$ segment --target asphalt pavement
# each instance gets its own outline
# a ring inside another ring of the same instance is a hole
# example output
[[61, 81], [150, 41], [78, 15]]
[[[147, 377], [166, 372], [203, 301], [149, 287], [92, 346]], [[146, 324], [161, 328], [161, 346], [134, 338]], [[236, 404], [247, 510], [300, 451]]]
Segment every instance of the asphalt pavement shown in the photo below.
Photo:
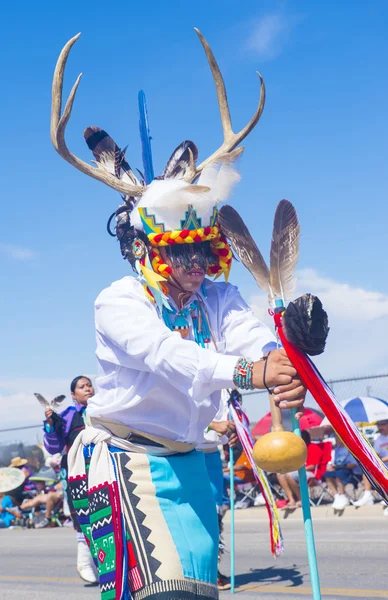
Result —
[[[383, 518], [381, 508], [374, 507], [374, 511], [358, 511], [350, 510], [341, 517], [334, 517], [325, 508], [314, 513], [314, 527], [319, 564], [322, 597], [328, 600], [360, 598], [366, 600], [374, 598], [388, 598], [388, 571], [387, 567], [388, 551], [388, 518]], [[74, 532], [67, 528], [46, 530], [0, 530], [0, 600], [93, 600], [99, 600], [98, 588], [84, 585], [77, 575], [75, 568], [76, 541]], [[236, 595], [239, 600], [298, 600], [312, 597], [301, 515], [299, 510], [281, 522], [286, 545], [284, 555], [277, 559], [273, 559], [269, 549], [268, 525], [264, 509], [250, 509], [236, 512]], [[229, 575], [229, 518], [224, 526], [227, 548], [221, 569]], [[221, 592], [222, 600], [230, 598], [230, 592]]]

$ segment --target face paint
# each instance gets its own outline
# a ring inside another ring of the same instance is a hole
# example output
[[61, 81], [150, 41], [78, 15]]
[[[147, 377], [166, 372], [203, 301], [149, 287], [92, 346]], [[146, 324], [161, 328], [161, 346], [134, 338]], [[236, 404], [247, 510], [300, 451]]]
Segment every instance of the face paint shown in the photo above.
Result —
[[204, 243], [182, 244], [165, 247], [166, 255], [173, 269], [174, 270], [178, 269], [183, 273], [189, 272], [196, 268], [203, 270], [206, 274], [209, 264], [214, 264], [215, 258], [210, 247], [210, 242], [202, 242]]

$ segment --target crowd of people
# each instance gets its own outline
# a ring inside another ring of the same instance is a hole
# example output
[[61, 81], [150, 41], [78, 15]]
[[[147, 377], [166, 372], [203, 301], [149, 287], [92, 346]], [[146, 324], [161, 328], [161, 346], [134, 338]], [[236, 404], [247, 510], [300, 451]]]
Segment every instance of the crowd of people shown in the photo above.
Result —
[[[37, 529], [47, 528], [53, 524], [69, 524], [74, 527], [77, 539], [77, 570], [81, 578], [89, 584], [98, 584], [97, 571], [81, 528], [71, 496], [67, 493], [67, 454], [76, 438], [85, 427], [85, 411], [89, 398], [94, 395], [93, 384], [87, 376], [77, 376], [71, 383], [70, 388], [73, 404], [65, 409], [61, 414], [57, 414], [50, 406], [45, 409], [44, 434], [44, 447], [49, 457], [44, 461], [43, 450], [38, 447], [26, 458], [14, 457], [9, 466], [21, 470], [25, 478], [23, 484], [3, 497], [1, 501], [0, 528], [25, 523]], [[35, 511], [39, 511], [36, 518]], [[44, 511], [42, 516], [42, 506]]]
[[[343, 511], [349, 504], [357, 508], [372, 505], [379, 500], [378, 494], [373, 492], [371, 484], [349, 451], [343, 444], [340, 438], [334, 434], [331, 428], [327, 428], [325, 439], [313, 441], [308, 430], [302, 431], [302, 437], [307, 446], [306, 475], [309, 486], [312, 491], [314, 487], [319, 488], [326, 503], [331, 505], [334, 510]], [[257, 506], [265, 505], [253, 475], [251, 466], [245, 454], [237, 448], [235, 452], [236, 462], [234, 468], [235, 487], [237, 495], [236, 508], [247, 508], [253, 505]], [[298, 470], [286, 474], [274, 473], [268, 474], [273, 491], [277, 498], [278, 507], [282, 510], [293, 510], [301, 507], [301, 497]], [[376, 452], [383, 462], [388, 463], [388, 419], [376, 422], [377, 434], [371, 442]], [[224, 469], [224, 511], [229, 507], [230, 487], [230, 468], [227, 464]], [[383, 501], [384, 508], [383, 515], [388, 517], [388, 508]], [[356, 492], [349, 494], [351, 488]]]
[[[51, 526], [75, 524], [77, 529], [77, 519], [72, 502], [65, 493], [67, 486], [66, 480], [67, 454], [72, 442], [84, 426], [84, 414], [88, 399], [94, 392], [92, 383], [89, 378], [81, 376], [72, 381], [70, 389], [75, 403], [59, 415], [50, 408], [46, 409], [44, 427], [44, 448], [49, 455], [45, 460], [43, 450], [38, 446], [24, 448], [24, 456], [13, 457], [8, 467], [19, 469], [25, 477], [23, 484], [8, 494], [1, 497], [0, 529], [21, 524], [39, 529]], [[337, 435], [322, 441], [312, 441], [309, 431], [305, 430], [301, 435], [307, 446], [306, 475], [309, 486], [323, 485], [326, 490], [326, 499], [334, 509], [341, 510], [351, 504], [357, 508], [373, 505], [378, 499], [369, 481]], [[234, 450], [234, 476], [237, 510], [264, 504], [256, 483], [249, 460], [234, 435], [231, 439]], [[290, 510], [302, 507], [298, 471], [285, 474], [268, 474], [274, 491], [279, 496], [278, 505], [283, 510]], [[372, 445], [383, 462], [388, 463], [388, 419], [376, 423], [378, 433]], [[222, 509], [225, 513], [230, 505], [230, 478], [229, 443], [223, 447], [223, 481]], [[348, 484], [363, 490], [356, 501], [348, 495], [345, 489]], [[214, 423], [214, 430], [221, 436], [234, 426], [230, 424]], [[82, 548], [83, 536], [77, 535]], [[388, 517], [388, 508], [384, 508], [384, 515]], [[256, 488], [256, 493], [249, 493], [252, 488]]]
[[[81, 578], [89, 584], [98, 584], [98, 574], [79, 522], [71, 496], [67, 492], [67, 456], [69, 449], [85, 426], [85, 410], [89, 400], [94, 394], [93, 384], [88, 377], [78, 376], [70, 383], [73, 405], [68, 407], [59, 415], [50, 407], [46, 408], [43, 426], [45, 456], [42, 448], [35, 446], [25, 449], [24, 456], [13, 457], [8, 467], [20, 470], [24, 478], [23, 484], [6, 494], [0, 495], [0, 528], [24, 526], [40, 529], [59, 525], [74, 527], [77, 541], [77, 570]], [[362, 473], [354, 459], [338, 436], [321, 441], [312, 441], [309, 431], [305, 430], [302, 435], [307, 447], [306, 473], [309, 486], [323, 485], [334, 509], [342, 510], [351, 503], [357, 508], [373, 504], [377, 499], [367, 478]], [[208, 428], [214, 432], [215, 438], [210, 436], [204, 449], [210, 480], [214, 479], [212, 473], [217, 471], [217, 463], [220, 459], [217, 447], [223, 441], [222, 462], [223, 481], [215, 492], [221, 534], [220, 541], [220, 557], [224, 546], [222, 535], [222, 518], [230, 506], [230, 495], [235, 494], [235, 508], [241, 509], [265, 504], [255, 480], [251, 465], [239, 442], [232, 421], [213, 421]], [[298, 471], [285, 474], [269, 473], [268, 477], [279, 507], [284, 510], [292, 510], [301, 507], [301, 498]], [[388, 463], [388, 420], [377, 422], [378, 434], [374, 441], [374, 448], [384, 462]], [[346, 486], [350, 483], [364, 489], [357, 501], [350, 499], [346, 492]], [[234, 489], [232, 493], [231, 486], [229, 454], [231, 445], [234, 449]], [[218, 570], [218, 587], [222, 590], [231, 587], [228, 579]], [[383, 514], [388, 517], [388, 507]]]

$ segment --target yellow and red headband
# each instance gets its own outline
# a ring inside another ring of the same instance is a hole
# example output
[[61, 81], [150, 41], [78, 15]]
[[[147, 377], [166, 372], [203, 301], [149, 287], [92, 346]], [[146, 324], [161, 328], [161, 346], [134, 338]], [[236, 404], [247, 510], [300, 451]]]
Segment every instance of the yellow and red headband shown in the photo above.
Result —
[[170, 267], [164, 263], [160, 255], [159, 248], [177, 244], [210, 242], [210, 247], [212, 252], [217, 259], [216, 263], [209, 266], [207, 273], [210, 276], [217, 278], [223, 273], [227, 282], [232, 260], [232, 253], [226, 238], [222, 235], [218, 226], [214, 226], [190, 230], [177, 230], [169, 232], [159, 233], [152, 233], [147, 235], [149, 241], [152, 247], [150, 254], [151, 263], [154, 271], [160, 275], [167, 278], [172, 272]]

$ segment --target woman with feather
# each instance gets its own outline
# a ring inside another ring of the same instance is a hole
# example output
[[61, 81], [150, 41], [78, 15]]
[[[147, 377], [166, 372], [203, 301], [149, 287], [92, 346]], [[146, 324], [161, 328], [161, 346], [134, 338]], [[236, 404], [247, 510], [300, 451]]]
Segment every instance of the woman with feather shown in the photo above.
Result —
[[[61, 462], [61, 476], [63, 489], [66, 493], [67, 485], [67, 474], [68, 470], [67, 457], [69, 450], [77, 437], [85, 427], [85, 411], [89, 400], [94, 394], [93, 384], [89, 378], [81, 375], [74, 378], [70, 385], [70, 390], [74, 403], [59, 414], [56, 411], [65, 398], [64, 394], [49, 402], [40, 394], [36, 393], [35, 395], [40, 403], [45, 409], [45, 420], [43, 424], [45, 449], [52, 455], [64, 452]], [[88, 583], [97, 584], [96, 570], [82, 531], [76, 511], [70, 495], [66, 495], [74, 528], [77, 535], [77, 570], [81, 578]], [[48, 511], [45, 519], [39, 523], [39, 528], [47, 527], [50, 523]]]
[[[269, 329], [257, 320], [235, 287], [227, 283], [233, 255], [217, 221], [218, 205], [226, 199], [239, 176], [231, 164], [243, 150], [239, 145], [257, 123], [264, 107], [265, 91], [262, 79], [259, 105], [249, 124], [236, 135], [232, 130], [224, 83], [209, 45], [197, 30], [216, 82], [224, 135], [222, 147], [197, 167], [198, 150], [193, 142], [185, 141], [176, 148], [162, 174], [147, 185], [130, 169], [124, 154], [106, 132], [96, 127], [87, 127], [84, 136], [98, 167], [94, 168], [70, 153], [63, 138], [79, 81], [75, 84], [61, 117], [61, 99], [64, 69], [69, 52], [79, 35], [68, 42], [60, 55], [54, 75], [51, 138], [58, 153], [76, 168], [122, 193], [123, 202], [116, 212], [116, 233], [123, 257], [132, 265], [136, 277], [126, 276], [101, 292], [94, 304], [99, 374], [96, 380], [96, 394], [87, 405], [87, 426], [76, 439], [69, 453], [69, 486], [83, 531], [98, 569], [102, 598], [211, 600], [218, 598], [217, 579], [218, 522], [203, 452], [194, 450], [206, 443], [205, 432], [219, 410], [222, 390], [229, 388], [252, 389], [275, 388], [276, 400], [283, 407], [302, 407], [306, 389]], [[224, 274], [226, 282], [211, 281]]]

